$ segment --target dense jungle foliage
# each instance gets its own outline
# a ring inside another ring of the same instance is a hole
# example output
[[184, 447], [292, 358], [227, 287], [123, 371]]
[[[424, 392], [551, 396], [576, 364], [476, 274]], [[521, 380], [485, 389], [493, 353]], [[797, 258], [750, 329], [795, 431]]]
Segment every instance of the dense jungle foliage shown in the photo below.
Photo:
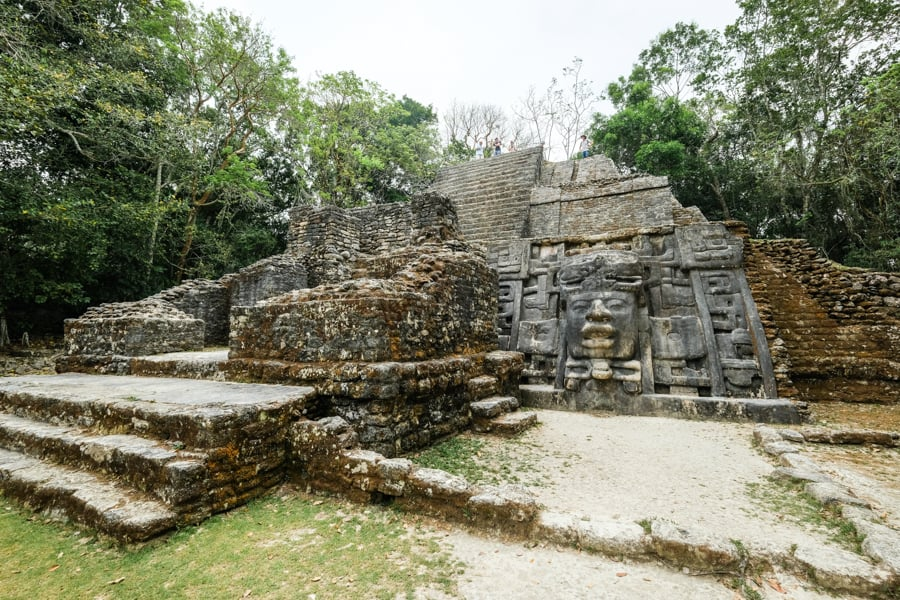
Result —
[[[0, 323], [8, 323], [9, 335], [60, 333], [63, 319], [101, 302], [139, 299], [188, 278], [219, 276], [284, 249], [287, 209], [310, 201], [346, 206], [403, 200], [427, 183], [441, 164], [468, 158], [474, 151], [451, 133], [442, 144], [434, 110], [406, 96], [400, 98], [349, 71], [324, 75], [311, 82], [297, 81], [291, 60], [257, 24], [224, 9], [207, 13], [182, 0], [0, 0]], [[900, 269], [900, 204], [897, 192], [900, 164], [900, 66], [897, 62], [900, 15], [895, 0], [741, 0], [742, 16], [722, 33], [680, 23], [650, 42], [631, 72], [606, 88], [616, 113], [595, 115], [589, 133], [594, 145], [626, 171], [668, 175], [682, 204], [699, 206], [710, 219], [743, 219], [756, 237], [805, 237], [837, 261], [886, 270]], [[549, 124], [576, 141], [588, 99], [601, 95], [580, 78], [581, 58], [564, 72], [573, 79], [572, 123]], [[486, 104], [495, 125], [506, 117]], [[489, 134], [471, 130], [471, 143]], [[567, 105], [560, 87], [555, 100]], [[522, 122], [507, 127], [524, 132]], [[533, 141], [551, 143], [538, 133]]]

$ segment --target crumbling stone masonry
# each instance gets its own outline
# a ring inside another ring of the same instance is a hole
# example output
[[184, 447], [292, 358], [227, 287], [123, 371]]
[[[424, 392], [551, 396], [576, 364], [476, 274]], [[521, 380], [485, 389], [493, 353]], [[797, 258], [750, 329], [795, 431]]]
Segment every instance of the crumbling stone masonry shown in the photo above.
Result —
[[[708, 223], [696, 208], [683, 208], [672, 196], [665, 178], [623, 175], [604, 157], [558, 163], [543, 163], [538, 148], [444, 169], [431, 188], [455, 201], [465, 238], [483, 245], [500, 278], [500, 346], [525, 353], [527, 384], [564, 386], [559, 362], [565, 339], [565, 294], [556, 281], [565, 262], [580, 254], [610, 250], [634, 252], [643, 268], [643, 282], [636, 298], [644, 409], [651, 410], [667, 394], [679, 397], [784, 398], [806, 401], [833, 400], [873, 402], [900, 402], [900, 280], [896, 274], [844, 268], [829, 262], [801, 240], [750, 241], [743, 223]], [[550, 404], [578, 408], [591, 402], [558, 392]], [[678, 401], [688, 412], [698, 409]], [[547, 405], [546, 394], [534, 399]]]
[[[783, 399], [785, 390], [812, 397], [824, 388], [815, 370], [823, 365], [852, 383], [840, 386], [841, 397], [857, 393], [859, 379], [881, 372], [885, 393], [896, 390], [897, 281], [884, 275], [836, 276], [817, 260], [807, 273], [791, 263], [806, 250], [749, 243], [740, 223], [710, 223], [696, 210], [680, 206], [661, 177], [624, 176], [603, 156], [547, 165], [538, 148], [443, 169], [430, 192], [405, 203], [343, 210], [332, 207], [298, 207], [292, 212], [287, 251], [214, 281], [194, 280], [138, 302], [102, 305], [66, 323], [66, 355], [57, 362], [58, 377], [0, 379], [0, 486], [38, 508], [63, 513], [124, 540], [141, 540], [243, 502], [289, 476], [313, 487], [368, 501], [389, 499], [400, 506], [486, 526], [503, 521], [506, 530], [520, 534], [541, 526], [534, 500], [520, 489], [479, 488], [443, 472], [420, 468], [397, 456], [469, 427], [482, 431], [518, 431], [534, 418], [496, 419], [521, 403], [574, 410], [612, 409], [624, 413], [789, 422], [800, 420], [802, 404]], [[797, 351], [829, 323], [839, 323], [840, 335], [822, 339], [842, 353], [873, 331], [881, 334], [846, 366], [835, 353], [825, 361]], [[807, 287], [795, 298], [802, 311], [816, 306], [817, 328], [803, 331], [766, 292], [792, 296], [795, 281]], [[744, 273], [744, 256], [750, 257], [753, 288]], [[766, 286], [762, 272], [779, 274]], [[762, 297], [762, 319], [752, 294]], [[821, 277], [837, 285], [815, 287]]]
[[[356, 428], [362, 445], [390, 456], [426, 445], [438, 438], [465, 429], [471, 424], [470, 403], [495, 395], [515, 398], [522, 364], [519, 354], [497, 351], [495, 324], [497, 310], [496, 275], [479, 249], [461, 240], [455, 210], [446, 198], [427, 194], [408, 203], [344, 210], [333, 207], [300, 207], [293, 210], [287, 251], [214, 282], [192, 281], [143, 301], [98, 307], [67, 323], [68, 354], [59, 361], [59, 370], [105, 373], [212, 378], [312, 386], [319, 396], [305, 411], [312, 417], [342, 416]], [[154, 358], [150, 354], [197, 350], [219, 338], [223, 313], [228, 315], [227, 353], [209, 361]], [[204, 329], [205, 323], [215, 323], [215, 335]], [[472, 384], [487, 377], [488, 385]]]
[[900, 297], [900, 274], [842, 267], [828, 260], [802, 240], [758, 240], [746, 244], [747, 267], [753, 293], [759, 304], [781, 390], [787, 395], [809, 401], [832, 401], [886, 403], [900, 402]]

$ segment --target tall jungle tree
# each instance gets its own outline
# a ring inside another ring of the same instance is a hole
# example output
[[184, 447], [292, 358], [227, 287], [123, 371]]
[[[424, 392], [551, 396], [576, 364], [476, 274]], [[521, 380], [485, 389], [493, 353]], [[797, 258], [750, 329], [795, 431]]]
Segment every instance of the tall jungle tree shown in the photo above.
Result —
[[208, 264], [215, 253], [196, 246], [197, 234], [204, 222], [214, 241], [217, 233], [227, 233], [236, 213], [272, 213], [265, 208], [270, 188], [256, 162], [263, 154], [284, 151], [275, 141], [279, 139], [277, 132], [298, 104], [297, 85], [289, 58], [283, 50], [274, 48], [270, 37], [246, 18], [224, 10], [205, 14], [192, 12], [178, 19], [174, 28], [174, 54], [185, 84], [173, 101], [178, 144], [168, 161], [168, 181], [174, 189], [174, 199], [185, 206], [187, 212], [181, 249], [177, 261], [177, 279], [189, 274], [209, 276], [232, 264]]
[[400, 101], [375, 83], [358, 77], [355, 73], [345, 71], [323, 76], [306, 86], [299, 121], [306, 154], [305, 166], [310, 184], [322, 201], [340, 206], [354, 206], [368, 203], [395, 201], [406, 197], [425, 182], [435, 171], [439, 154], [439, 146], [435, 115], [431, 109], [404, 96]]
[[801, 235], [810, 239], [839, 260], [857, 234], [867, 238], [865, 223], [858, 220], [862, 215], [856, 204], [866, 192], [850, 180], [846, 162], [841, 161], [842, 113], [865, 101], [867, 80], [885, 73], [900, 55], [900, 13], [894, 0], [746, 0], [740, 3], [743, 13], [734, 26], [727, 28], [727, 36], [740, 61], [734, 77], [740, 94], [734, 118], [744, 142], [743, 153], [757, 165], [760, 197], [769, 198], [767, 231], [775, 235]]
[[146, 293], [146, 247], [139, 242], [156, 218], [152, 172], [161, 141], [156, 124], [167, 119], [167, 99], [178, 78], [164, 57], [163, 46], [167, 28], [183, 6], [174, 0], [87, 0], [81, 1], [35, 0], [0, 3], [0, 278], [0, 318], [11, 315], [20, 331], [40, 322], [58, 322], [59, 316], [87, 303]]

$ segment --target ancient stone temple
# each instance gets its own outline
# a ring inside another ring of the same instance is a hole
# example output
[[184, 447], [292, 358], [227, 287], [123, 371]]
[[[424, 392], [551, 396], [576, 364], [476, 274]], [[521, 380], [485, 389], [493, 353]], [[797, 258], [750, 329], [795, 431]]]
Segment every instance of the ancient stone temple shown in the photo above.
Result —
[[[611, 409], [634, 414], [668, 414], [784, 420], [798, 419], [795, 405], [779, 399], [774, 371], [764, 331], [743, 270], [743, 240], [722, 223], [710, 223], [696, 210], [683, 208], [672, 195], [665, 178], [621, 175], [610, 160], [601, 156], [553, 164], [543, 163], [539, 148], [443, 170], [431, 190], [449, 196], [458, 208], [465, 238], [483, 244], [499, 279], [499, 347], [523, 353], [525, 364], [523, 393], [527, 403], [577, 410]], [[477, 185], [480, 177], [490, 177], [490, 186]]]
[[537, 505], [526, 493], [475, 486], [440, 471], [418, 467], [402, 455], [462, 430], [513, 434], [534, 423], [534, 412], [516, 411], [520, 405], [571, 410], [794, 423], [803, 417], [804, 404], [837, 377], [839, 396], [898, 394], [900, 378], [900, 281], [885, 274], [843, 273], [832, 287], [808, 285], [831, 277], [832, 270], [813, 259], [804, 271], [793, 259], [807, 251], [796, 243], [753, 244], [739, 223], [709, 223], [698, 210], [680, 206], [664, 178], [621, 174], [606, 157], [545, 164], [540, 147], [444, 168], [428, 192], [403, 203], [348, 209], [306, 206], [292, 210], [287, 251], [218, 279], [189, 281], [143, 300], [97, 306], [65, 324], [65, 354], [57, 362], [58, 375], [0, 378], [0, 484], [4, 493], [56, 514], [62, 514], [123, 540], [139, 541], [248, 501], [288, 478], [365, 501], [380, 500], [443, 516], [525, 530], [534, 526]]

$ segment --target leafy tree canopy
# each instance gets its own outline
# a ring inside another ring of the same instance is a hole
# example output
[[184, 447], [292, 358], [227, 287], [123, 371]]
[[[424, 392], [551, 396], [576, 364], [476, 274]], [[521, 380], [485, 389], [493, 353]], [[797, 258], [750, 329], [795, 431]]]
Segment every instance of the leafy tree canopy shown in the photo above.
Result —
[[439, 147], [435, 116], [433, 110], [405, 96], [398, 100], [375, 83], [361, 78], [352, 72], [339, 72], [322, 76], [304, 89], [300, 118], [301, 138], [306, 152], [305, 161], [308, 179], [321, 201], [342, 206], [353, 206], [374, 202], [390, 202], [404, 199], [433, 175], [438, 163]]

